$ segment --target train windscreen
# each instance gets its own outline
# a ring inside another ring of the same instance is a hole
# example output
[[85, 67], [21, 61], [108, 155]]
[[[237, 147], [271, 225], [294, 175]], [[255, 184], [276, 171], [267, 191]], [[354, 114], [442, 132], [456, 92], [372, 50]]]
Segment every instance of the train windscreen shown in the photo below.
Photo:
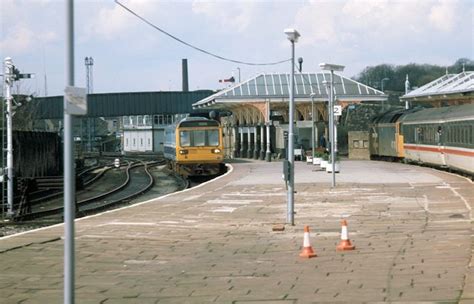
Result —
[[219, 146], [219, 129], [213, 130], [200, 130], [184, 131], [180, 131], [180, 147], [202, 147], [209, 146], [214, 147]]

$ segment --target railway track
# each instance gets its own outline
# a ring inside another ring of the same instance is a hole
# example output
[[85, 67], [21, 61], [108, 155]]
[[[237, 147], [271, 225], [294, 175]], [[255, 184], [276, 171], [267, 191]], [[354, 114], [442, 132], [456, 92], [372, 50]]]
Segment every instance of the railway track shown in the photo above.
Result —
[[[149, 170], [152, 167], [164, 164], [164, 161], [153, 162], [135, 161], [128, 160], [122, 168], [105, 167], [100, 174], [96, 174], [84, 182], [85, 190], [77, 192], [76, 211], [77, 218], [101, 211], [117, 205], [126, 203], [135, 197], [145, 192], [153, 186], [154, 180]], [[47, 219], [62, 217], [64, 210], [62, 199], [57, 197], [62, 195], [62, 193], [55, 193], [56, 198], [46, 203], [34, 202], [31, 206], [32, 212], [20, 215], [16, 217], [16, 221], [29, 221], [37, 219]], [[98, 190], [95, 182], [101, 177], [105, 184], [116, 184], [119, 179], [119, 185], [111, 188]], [[121, 177], [117, 177], [117, 174], [109, 174], [112, 172], [120, 172]], [[92, 168], [88, 171], [98, 170], [98, 168]], [[87, 172], [82, 173], [87, 175]]]

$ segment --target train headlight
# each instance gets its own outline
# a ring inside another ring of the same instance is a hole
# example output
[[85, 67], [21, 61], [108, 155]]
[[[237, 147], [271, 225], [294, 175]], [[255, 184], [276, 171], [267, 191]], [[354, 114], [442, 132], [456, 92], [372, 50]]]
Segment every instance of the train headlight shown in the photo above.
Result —
[[181, 150], [178, 152], [182, 155], [184, 155], [188, 154], [188, 150]]
[[214, 148], [216, 149], [212, 149], [211, 152], [216, 154], [221, 153], [221, 150], [218, 148]]

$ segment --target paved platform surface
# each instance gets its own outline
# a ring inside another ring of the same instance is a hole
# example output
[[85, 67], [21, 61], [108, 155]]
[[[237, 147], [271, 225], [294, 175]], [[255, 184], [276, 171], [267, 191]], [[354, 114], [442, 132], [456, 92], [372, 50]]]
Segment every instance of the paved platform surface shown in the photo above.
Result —
[[[394, 163], [355, 161], [343, 161], [341, 174], [337, 174], [337, 188], [330, 189], [331, 174], [313, 171], [313, 167], [299, 161], [296, 167], [295, 226], [286, 225], [283, 232], [272, 232], [272, 226], [286, 221], [286, 191], [281, 178], [281, 163], [249, 162], [232, 163], [232, 172], [204, 186], [150, 201], [136, 206], [76, 221], [76, 303], [314, 303], [409, 302], [474, 303], [472, 208], [474, 196], [473, 183], [464, 178], [430, 169]], [[63, 245], [63, 226], [56, 227], [0, 239], [0, 303], [62, 303]], [[340, 220], [343, 216], [348, 220], [350, 237], [357, 250], [342, 253], [335, 250], [340, 238]], [[304, 225], [311, 226], [311, 244], [319, 257], [304, 260], [298, 256], [302, 246]]]

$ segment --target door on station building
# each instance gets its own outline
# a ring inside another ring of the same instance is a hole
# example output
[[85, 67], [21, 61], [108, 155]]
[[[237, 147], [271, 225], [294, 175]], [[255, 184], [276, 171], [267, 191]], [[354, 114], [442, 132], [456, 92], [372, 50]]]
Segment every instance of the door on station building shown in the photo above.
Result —
[[156, 152], [163, 152], [164, 150], [164, 140], [165, 142], [164, 133], [164, 129], [155, 129], [153, 133], [153, 151]]

